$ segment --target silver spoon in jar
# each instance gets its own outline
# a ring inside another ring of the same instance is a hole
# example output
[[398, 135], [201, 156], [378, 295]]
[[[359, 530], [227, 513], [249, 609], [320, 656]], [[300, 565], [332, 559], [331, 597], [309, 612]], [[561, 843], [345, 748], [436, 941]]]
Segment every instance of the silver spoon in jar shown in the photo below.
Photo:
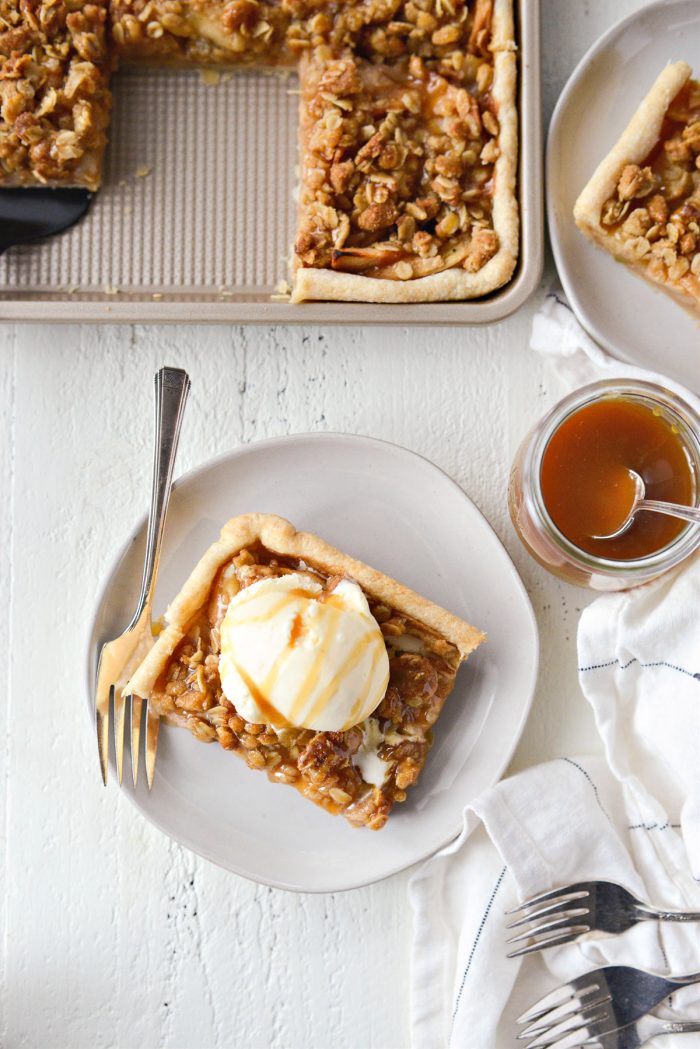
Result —
[[636, 514], [641, 511], [648, 511], [665, 514], [691, 522], [700, 524], [700, 507], [686, 506], [662, 501], [645, 499], [646, 493], [644, 479], [635, 471], [629, 468], [628, 473], [634, 487], [634, 495], [630, 509], [620, 526], [612, 532], [604, 535], [594, 535], [593, 539], [615, 539], [625, 533], [633, 524]]

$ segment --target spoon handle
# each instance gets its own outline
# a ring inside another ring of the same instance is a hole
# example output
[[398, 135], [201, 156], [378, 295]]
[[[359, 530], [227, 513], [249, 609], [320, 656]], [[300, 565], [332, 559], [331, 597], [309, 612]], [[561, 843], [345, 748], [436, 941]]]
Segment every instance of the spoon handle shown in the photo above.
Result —
[[661, 513], [695, 523], [700, 523], [700, 507], [688, 507], [661, 501], [644, 499], [638, 504], [637, 511], [646, 510]]

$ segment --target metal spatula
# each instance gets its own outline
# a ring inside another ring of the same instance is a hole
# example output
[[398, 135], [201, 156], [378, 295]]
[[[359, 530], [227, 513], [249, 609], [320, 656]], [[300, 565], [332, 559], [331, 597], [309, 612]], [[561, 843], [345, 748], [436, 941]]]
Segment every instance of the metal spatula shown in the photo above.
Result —
[[0, 189], [0, 254], [14, 246], [59, 233], [72, 226], [86, 213], [94, 194], [85, 189], [75, 188], [56, 189], [34, 188], [19, 188], [15, 189]]

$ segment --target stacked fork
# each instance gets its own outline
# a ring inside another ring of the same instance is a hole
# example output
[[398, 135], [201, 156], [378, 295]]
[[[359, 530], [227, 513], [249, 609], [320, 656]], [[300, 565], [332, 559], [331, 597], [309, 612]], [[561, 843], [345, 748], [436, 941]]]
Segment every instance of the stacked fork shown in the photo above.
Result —
[[[573, 1049], [584, 1046], [590, 1049], [635, 1049], [653, 1036], [668, 1033], [700, 1032], [700, 1022], [667, 1022], [650, 1015], [651, 1011], [678, 988], [700, 982], [700, 972], [672, 978], [625, 966], [605, 966], [574, 979], [544, 997], [518, 1018], [518, 1022], [527, 1025], [518, 1037], [531, 1039], [525, 1049]], [[700, 921], [700, 913], [659, 909], [645, 903], [617, 884], [603, 881], [578, 883], [536, 896], [511, 913], [514, 917], [507, 927], [523, 929], [507, 943], [524, 943], [507, 956], [516, 957], [572, 942], [580, 936], [593, 931], [618, 934], [643, 921]]]
[[580, 1047], [607, 1049], [633, 1049], [657, 1034], [671, 1033], [700, 1032], [700, 1022], [669, 1022], [650, 1016], [651, 1011], [678, 988], [700, 982], [700, 972], [676, 978], [667, 978], [638, 969], [624, 966], [606, 966], [583, 975], [563, 985], [543, 998], [518, 1018], [518, 1022], [528, 1024], [518, 1038], [532, 1038], [525, 1049], [574, 1049]]

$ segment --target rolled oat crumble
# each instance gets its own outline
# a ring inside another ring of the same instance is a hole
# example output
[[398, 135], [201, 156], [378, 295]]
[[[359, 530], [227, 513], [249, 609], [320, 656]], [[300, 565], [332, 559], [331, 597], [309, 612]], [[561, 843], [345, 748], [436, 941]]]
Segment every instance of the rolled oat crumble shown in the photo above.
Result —
[[0, 186], [71, 185], [95, 189], [99, 186], [111, 100], [108, 84], [110, 68], [106, 35], [107, 0], [0, 0]]
[[[700, 83], [690, 78], [689, 69], [683, 62], [664, 70], [640, 109], [611, 156], [625, 159], [616, 167], [612, 185], [602, 177], [601, 167], [579, 198], [575, 213], [578, 224], [589, 237], [678, 298], [683, 304], [700, 310]], [[603, 193], [603, 185], [610, 187], [600, 204], [598, 223], [594, 218], [597, 188]], [[653, 119], [660, 132], [649, 142], [642, 136]], [[635, 143], [642, 140], [646, 142], [644, 150], [635, 152]], [[674, 92], [666, 103], [663, 91]]]
[[605, 202], [601, 223], [616, 236], [630, 244], [636, 258], [644, 260], [649, 276], [659, 281], [677, 282], [689, 275], [698, 281], [697, 293], [700, 300], [700, 82], [691, 79], [669, 107], [664, 138], [642, 164], [628, 164], [623, 168], [614, 196]]
[[498, 120], [490, 107], [489, 93], [470, 93], [458, 77], [446, 78], [421, 57], [399, 58], [391, 65], [377, 64], [352, 56], [332, 60], [322, 50], [301, 64], [302, 103], [301, 134], [303, 164], [301, 176], [300, 225], [295, 247], [300, 264], [403, 281], [459, 266], [470, 272], [477, 272], [498, 250], [498, 239], [491, 222], [493, 164], [498, 155]]

